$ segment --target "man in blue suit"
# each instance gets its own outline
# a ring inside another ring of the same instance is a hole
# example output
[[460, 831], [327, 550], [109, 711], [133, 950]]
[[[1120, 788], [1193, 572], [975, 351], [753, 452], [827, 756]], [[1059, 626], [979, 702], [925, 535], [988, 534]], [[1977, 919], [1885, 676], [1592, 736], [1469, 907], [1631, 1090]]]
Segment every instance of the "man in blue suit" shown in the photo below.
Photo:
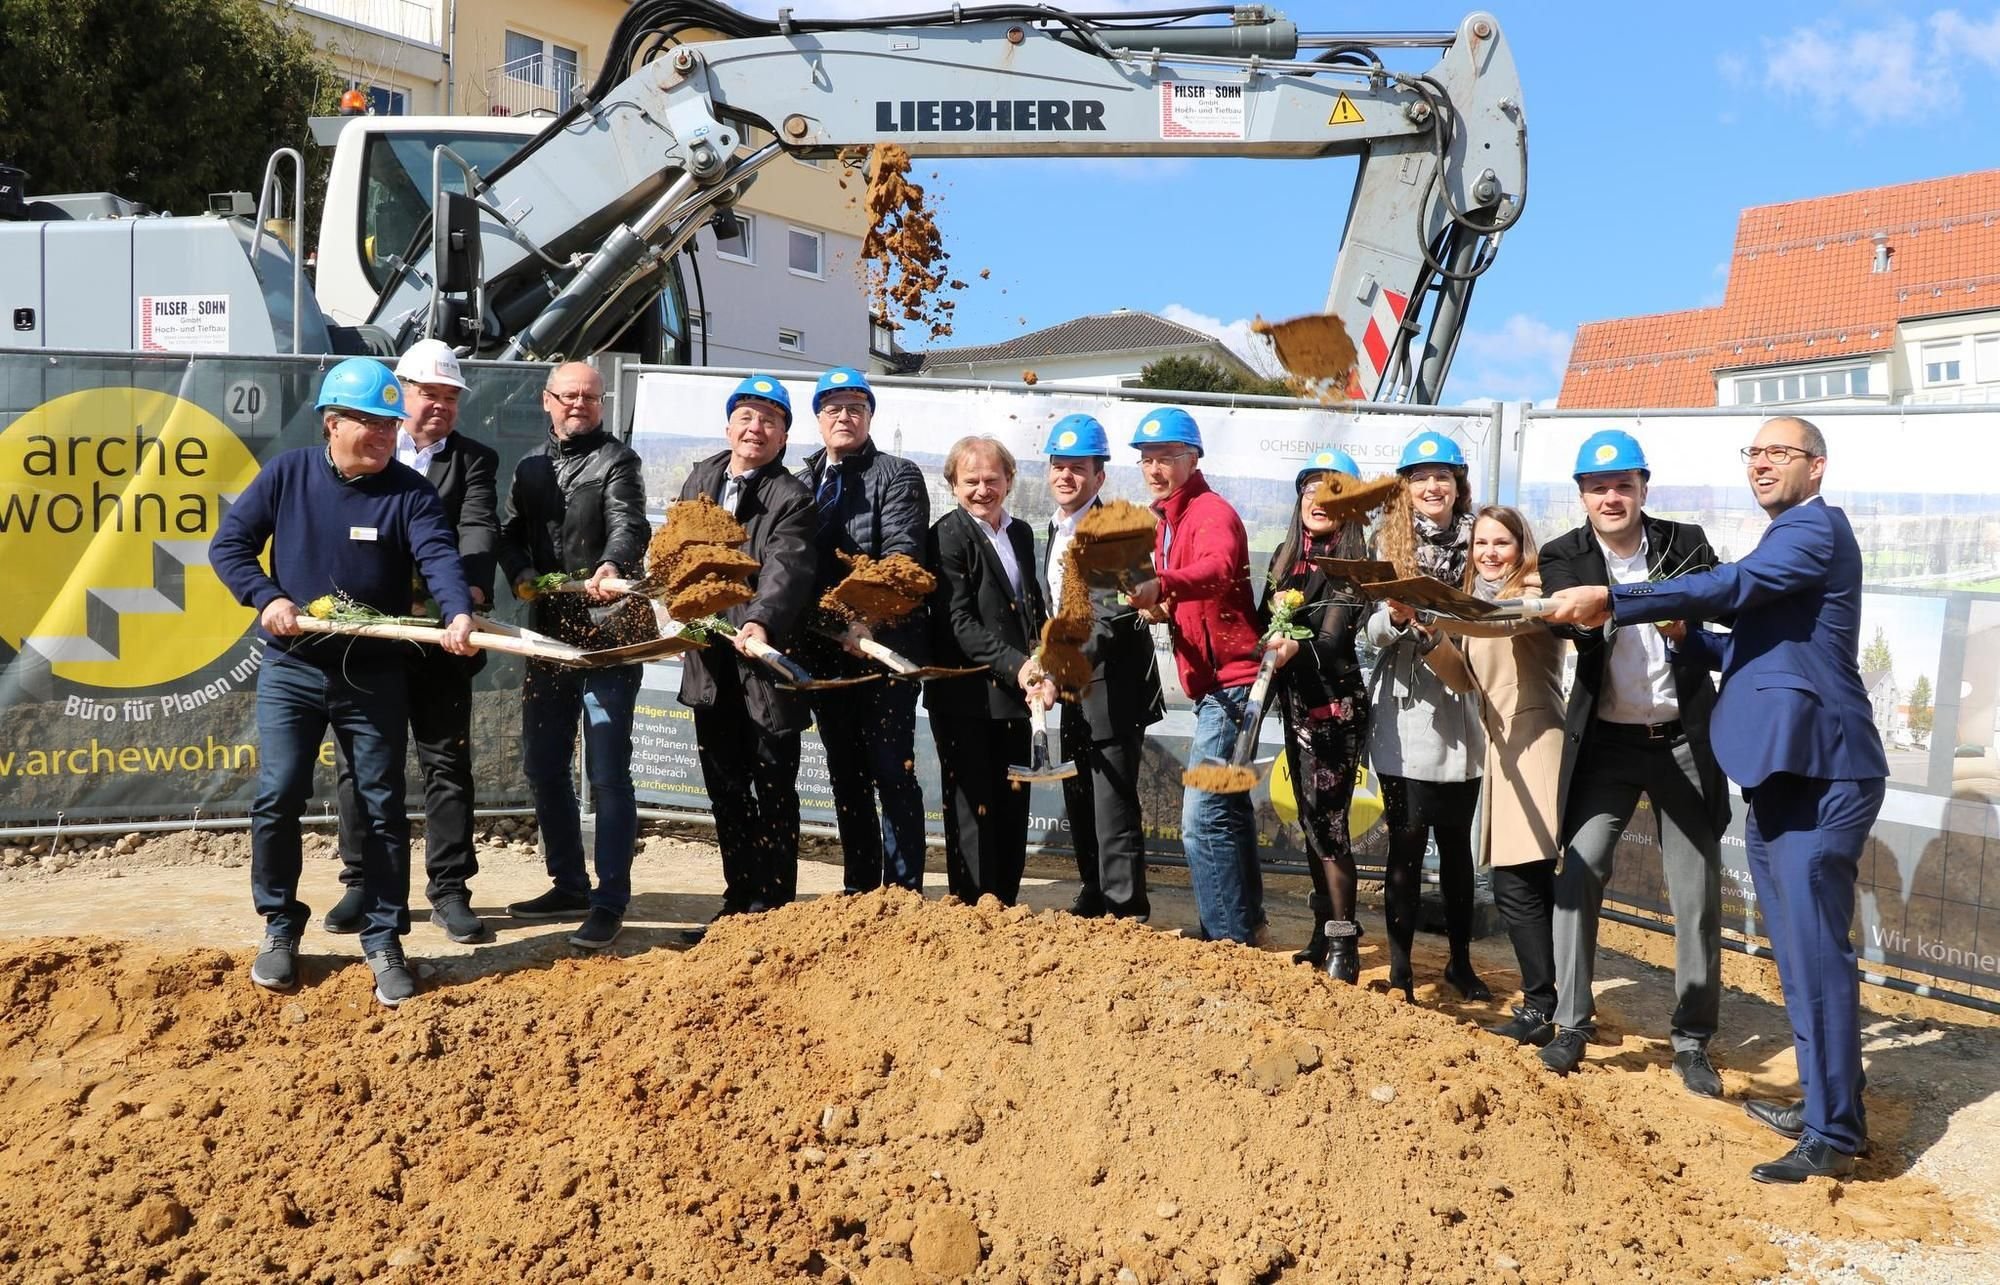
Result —
[[1757, 1181], [1781, 1183], [1852, 1173], [1855, 1155], [1866, 1149], [1856, 960], [1850, 938], [1858, 860], [1883, 801], [1888, 768], [1857, 667], [1862, 575], [1861, 554], [1846, 515], [1819, 497], [1828, 453], [1822, 432], [1802, 418], [1780, 417], [1765, 422], [1744, 454], [1754, 497], [1773, 520], [1755, 549], [1740, 561], [1675, 579], [1611, 587], [1581, 586], [1557, 592], [1555, 621], [1590, 627], [1610, 617], [1621, 625], [1663, 620], [1734, 620], [1731, 634], [1692, 631], [1683, 645], [1722, 673], [1710, 734], [1717, 759], [1747, 800], [1746, 835], [1752, 875], [1779, 968], [1804, 1097], [1797, 1103], [1748, 1102], [1749, 1115], [1797, 1142], [1789, 1154], [1751, 1169]]

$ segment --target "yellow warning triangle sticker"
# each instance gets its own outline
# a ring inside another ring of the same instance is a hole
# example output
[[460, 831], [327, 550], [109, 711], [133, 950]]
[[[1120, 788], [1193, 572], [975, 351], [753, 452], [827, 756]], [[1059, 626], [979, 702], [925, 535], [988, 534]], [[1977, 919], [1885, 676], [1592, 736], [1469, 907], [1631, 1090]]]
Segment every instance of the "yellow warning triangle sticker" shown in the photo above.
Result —
[[1352, 125], [1365, 123], [1364, 118], [1346, 92], [1342, 91], [1339, 95], [1327, 122], [1328, 125]]

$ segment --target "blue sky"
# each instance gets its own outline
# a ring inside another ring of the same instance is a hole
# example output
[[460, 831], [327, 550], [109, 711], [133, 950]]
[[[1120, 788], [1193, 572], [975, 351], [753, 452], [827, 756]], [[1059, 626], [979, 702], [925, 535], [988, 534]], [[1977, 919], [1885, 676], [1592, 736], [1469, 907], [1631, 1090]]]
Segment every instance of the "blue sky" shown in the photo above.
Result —
[[[1554, 399], [1577, 323], [1719, 303], [1739, 209], [2000, 165], [2000, 4], [1937, 6], [1856, 1], [1632, 4], [1490, 3], [1514, 49], [1529, 117], [1530, 205], [1479, 288], [1445, 399]], [[1087, 313], [1123, 307], [1152, 311], [1238, 339], [1249, 317], [1281, 318], [1322, 308], [1354, 175], [1354, 162], [971, 160], [920, 163], [920, 178], [933, 171], [954, 268], [973, 284], [958, 297], [955, 343], [990, 343]], [[1307, 30], [1449, 30], [1477, 5], [1411, 0], [1394, 4], [1278, 4]], [[796, 7], [811, 16], [940, 7], [835, 1]], [[1170, 6], [1079, 0], [1077, 10]], [[1421, 52], [1392, 64], [1412, 70], [1431, 59]]]

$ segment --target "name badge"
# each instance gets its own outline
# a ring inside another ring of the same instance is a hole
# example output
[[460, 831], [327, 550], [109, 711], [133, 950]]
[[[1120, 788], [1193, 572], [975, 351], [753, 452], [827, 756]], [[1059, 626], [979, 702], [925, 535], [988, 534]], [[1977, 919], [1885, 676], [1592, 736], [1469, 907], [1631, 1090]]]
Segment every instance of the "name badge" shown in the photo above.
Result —
[[368, 526], [351, 526], [350, 531], [350, 540], [374, 542], [378, 539], [378, 532], [376, 527]]

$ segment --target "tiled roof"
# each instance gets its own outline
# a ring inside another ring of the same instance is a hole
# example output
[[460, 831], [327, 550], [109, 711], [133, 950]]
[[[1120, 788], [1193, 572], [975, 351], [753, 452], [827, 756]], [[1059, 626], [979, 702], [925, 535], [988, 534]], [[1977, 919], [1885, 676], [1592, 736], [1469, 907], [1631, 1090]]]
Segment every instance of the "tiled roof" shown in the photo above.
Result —
[[1000, 362], [1010, 363], [1057, 356], [1186, 348], [1221, 344], [1214, 336], [1146, 312], [1120, 311], [1085, 316], [1029, 333], [1000, 344], [929, 349], [916, 370], [929, 373], [940, 368]]
[[[1900, 320], [2000, 306], [2000, 169], [1968, 174], [1747, 209], [1740, 216], [1724, 300], [1720, 307], [1580, 325], [1559, 399], [1563, 407], [1713, 406], [1716, 371], [1793, 363], [1888, 351]], [[1878, 240], [1890, 253], [1889, 271], [1874, 272]]]

